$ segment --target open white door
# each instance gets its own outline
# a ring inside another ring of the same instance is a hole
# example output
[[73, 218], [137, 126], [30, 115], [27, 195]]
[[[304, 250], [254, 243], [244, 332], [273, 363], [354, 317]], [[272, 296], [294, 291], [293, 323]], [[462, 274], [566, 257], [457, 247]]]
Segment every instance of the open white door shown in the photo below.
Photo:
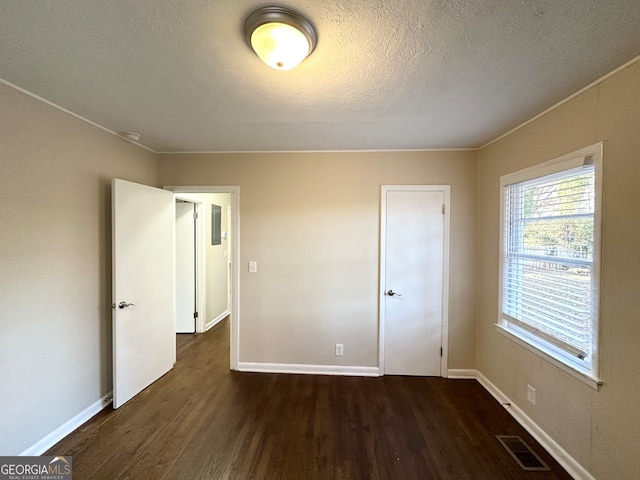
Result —
[[174, 240], [175, 208], [173, 192], [163, 190], [114, 178], [112, 183], [113, 315], [113, 407], [118, 408], [171, 369], [176, 356], [174, 321]]

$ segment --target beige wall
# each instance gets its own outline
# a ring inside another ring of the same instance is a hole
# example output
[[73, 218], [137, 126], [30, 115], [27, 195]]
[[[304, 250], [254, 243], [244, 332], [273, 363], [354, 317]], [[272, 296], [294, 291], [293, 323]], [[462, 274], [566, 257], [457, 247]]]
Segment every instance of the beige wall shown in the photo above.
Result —
[[117, 177], [149, 184], [156, 183], [156, 164], [155, 155], [8, 87], [0, 84], [0, 267], [0, 426], [0, 455], [19, 454], [111, 391], [110, 178]]
[[[636, 63], [517, 131], [480, 151], [478, 165], [477, 302], [477, 368], [518, 405], [541, 427], [598, 480], [629, 480], [638, 478], [640, 458], [637, 452], [640, 435], [640, 322], [637, 317], [640, 310], [640, 248], [640, 63]], [[603, 243], [601, 293], [600, 364], [603, 387], [597, 392], [496, 332], [498, 270], [499, 177], [503, 175], [597, 142], [605, 140], [604, 166]], [[537, 388], [537, 403], [534, 407], [526, 401], [526, 387], [528, 383]]]
[[[379, 219], [380, 184], [452, 184], [452, 204], [449, 367], [453, 369], [477, 368], [598, 479], [636, 479], [640, 463], [635, 447], [640, 434], [640, 365], [638, 354], [640, 297], [639, 292], [640, 180], [640, 64], [636, 64], [479, 152], [421, 152], [162, 155], [157, 156], [0, 84], [0, 199], [4, 208], [0, 213], [0, 326], [1, 330], [0, 367], [0, 455], [19, 454], [111, 390], [110, 259], [110, 178], [117, 177], [152, 185], [237, 185], [241, 187], [241, 361], [328, 365], [377, 366]], [[598, 393], [497, 333], [493, 324], [497, 321], [499, 177], [579, 148], [605, 139], [603, 268], [601, 306], [601, 374], [604, 385]], [[537, 406], [526, 403], [526, 384], [537, 388]], [[258, 261], [259, 274], [247, 274], [247, 260]], [[344, 343], [345, 356], [334, 357], [333, 344]]]
[[[159, 183], [165, 185], [236, 185], [240, 187], [240, 254], [241, 330], [240, 361], [289, 364], [378, 366], [378, 291], [380, 188], [381, 184], [452, 184], [451, 256], [450, 347], [449, 368], [474, 368], [474, 308], [475, 170], [476, 152], [450, 152], [210, 154], [159, 155]], [[248, 260], [258, 261], [258, 274], [248, 274]], [[344, 357], [334, 356], [334, 343], [344, 343]]]
[[[381, 184], [452, 184], [450, 347], [449, 368], [474, 368], [474, 246], [475, 152], [342, 153], [201, 155], [157, 156], [6, 86], [0, 86], [0, 159], [1, 163], [0, 268], [2, 346], [0, 353], [1, 454], [19, 454], [107, 394], [111, 390], [110, 227], [110, 178], [117, 177], [150, 185], [239, 185], [241, 189], [242, 326], [241, 361], [328, 365], [377, 366], [379, 201]], [[259, 274], [249, 276], [245, 265], [249, 259], [258, 261]], [[344, 343], [345, 356], [334, 357], [333, 344]]]

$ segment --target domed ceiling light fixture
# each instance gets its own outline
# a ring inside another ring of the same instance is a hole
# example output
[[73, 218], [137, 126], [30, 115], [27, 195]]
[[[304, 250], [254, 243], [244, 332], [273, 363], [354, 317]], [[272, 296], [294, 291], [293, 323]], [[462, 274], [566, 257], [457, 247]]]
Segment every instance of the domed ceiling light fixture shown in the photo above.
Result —
[[262, 61], [274, 69], [283, 70], [289, 70], [301, 63], [315, 49], [317, 41], [317, 34], [309, 21], [294, 11], [281, 7], [264, 7], [253, 12], [244, 20], [244, 33], [247, 42]]

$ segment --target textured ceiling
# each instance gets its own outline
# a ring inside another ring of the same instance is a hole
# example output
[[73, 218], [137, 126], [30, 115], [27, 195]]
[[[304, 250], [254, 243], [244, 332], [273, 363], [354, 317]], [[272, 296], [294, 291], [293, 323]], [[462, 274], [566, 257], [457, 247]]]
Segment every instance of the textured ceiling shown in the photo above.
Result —
[[305, 15], [316, 27], [319, 39], [315, 52], [293, 71], [276, 71], [264, 65], [243, 41], [242, 20], [254, 9], [269, 4], [262, 1], [215, 0], [77, 0], [1, 0], [0, 5], [0, 78], [116, 132], [131, 130], [142, 133], [141, 143], [156, 151], [236, 151], [473, 148], [485, 144], [640, 54], [640, 1], [636, 0], [465, 0], [288, 0], [274, 5], [286, 5]]

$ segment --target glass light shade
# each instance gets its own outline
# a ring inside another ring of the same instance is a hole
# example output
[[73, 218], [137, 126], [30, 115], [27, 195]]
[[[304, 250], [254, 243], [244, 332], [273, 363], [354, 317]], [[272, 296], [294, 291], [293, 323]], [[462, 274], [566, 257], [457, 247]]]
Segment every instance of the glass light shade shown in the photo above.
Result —
[[261, 25], [255, 29], [251, 35], [251, 46], [262, 61], [273, 68], [280, 70], [288, 70], [293, 68], [302, 62], [310, 52], [311, 47], [307, 38], [301, 31], [294, 27], [283, 23], [274, 22]]

